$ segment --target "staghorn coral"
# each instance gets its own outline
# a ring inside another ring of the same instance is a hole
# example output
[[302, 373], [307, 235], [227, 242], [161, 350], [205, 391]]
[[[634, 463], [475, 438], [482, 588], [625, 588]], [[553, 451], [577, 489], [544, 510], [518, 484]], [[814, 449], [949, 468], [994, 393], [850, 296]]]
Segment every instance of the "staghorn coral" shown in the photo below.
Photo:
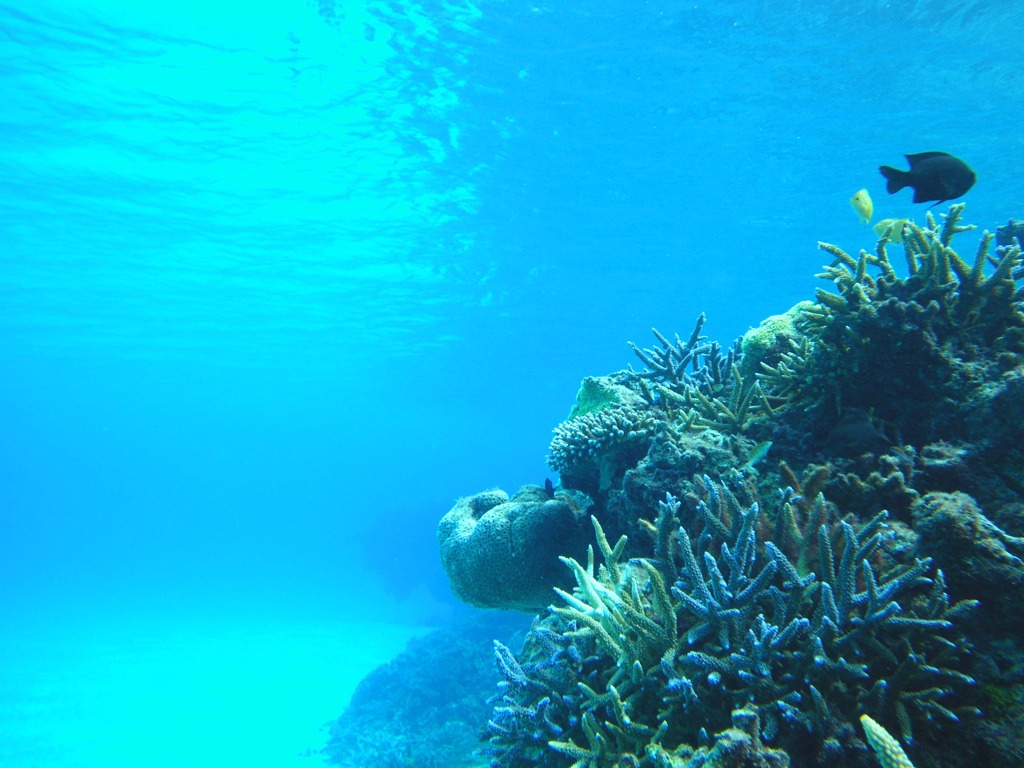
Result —
[[[546, 686], [500, 653], [506, 684], [502, 720], [489, 727], [490, 751], [497, 766], [517, 766], [527, 752], [533, 766], [558, 766], [563, 756], [579, 767], [681, 765], [670, 761], [706, 740], [707, 732], [727, 727], [735, 710], [749, 707], [759, 717], [761, 738], [786, 749], [795, 765], [857, 765], [864, 752], [851, 723], [865, 710], [897, 723], [907, 738], [914, 721], [934, 730], [958, 715], [939, 701], [970, 678], [956, 670], [954, 618], [970, 608], [970, 602], [949, 606], [941, 573], [928, 577], [930, 562], [924, 559], [879, 575], [870, 561], [885, 539], [883, 514], [859, 531], [842, 522], [843, 548], [837, 555], [822, 525], [818, 573], [800, 574], [787, 556], [770, 542], [759, 546], [756, 533], [757, 505], [753, 505], [692, 539], [676, 517], [680, 503], [670, 497], [659, 508], [657, 559], [623, 559], [625, 536], [612, 547], [595, 518], [594, 529], [603, 564], [597, 566], [592, 548], [585, 565], [565, 557], [577, 583], [573, 593], [559, 591], [563, 601], [528, 637], [525, 658], [534, 658], [545, 633], [556, 632], [573, 643], [576, 652], [550, 655], [544, 666], [558, 668], [558, 684]], [[728, 539], [715, 555], [712, 543], [728, 529]], [[513, 715], [528, 720], [530, 728], [508, 726]], [[550, 735], [546, 750], [541, 747], [538, 733]], [[708, 506], [705, 521], [716, 518]]]
[[757, 380], [773, 409], [793, 404], [795, 396], [799, 394], [801, 381], [809, 370], [811, 348], [809, 339], [805, 335], [798, 338], [785, 338], [788, 348], [782, 346], [780, 341], [780, 350], [767, 359], [759, 359], [758, 363], [761, 370], [756, 373]]
[[917, 445], [939, 438], [967, 413], [955, 409], [936, 409], [938, 403], [971, 402], [965, 395], [979, 389], [997, 368], [1017, 364], [1024, 353], [1024, 314], [1014, 279], [1020, 271], [1022, 256], [1019, 244], [1001, 247], [994, 256], [989, 251], [992, 236], [985, 232], [971, 264], [960, 257], [950, 244], [954, 236], [971, 228], [959, 224], [965, 206], [957, 203], [939, 222], [929, 214], [924, 228], [908, 222], [902, 245], [908, 276], [898, 276], [888, 254], [889, 239], [883, 235], [872, 253], [862, 250], [858, 258], [827, 242], [818, 245], [835, 259], [820, 276], [835, 283], [836, 292], [818, 288], [814, 306], [801, 308], [796, 320], [806, 340], [794, 339], [786, 358], [765, 363], [759, 375], [761, 385], [773, 407], [811, 414], [809, 419], [832, 425], [849, 408], [860, 408], [893, 425], [907, 441]]
[[882, 726], [868, 715], [863, 713], [860, 718], [865, 734], [866, 739], [877, 757], [882, 768], [913, 768], [912, 763], [895, 738]]
[[[652, 404], [656, 402], [666, 411], [668, 423], [683, 430], [710, 428], [741, 432], [746, 429], [752, 416], [759, 412], [771, 413], [772, 409], [756, 377], [741, 370], [741, 343], [738, 339], [725, 353], [718, 342], [705, 343], [701, 331], [706, 319], [702, 312], [688, 341], [684, 342], [677, 334], [674, 343], [652, 328], [662, 348], [642, 349], [632, 342], [627, 342], [648, 369], [639, 372], [629, 369], [626, 376], [646, 393]], [[648, 381], [653, 385], [659, 399], [654, 401]]]
[[685, 429], [713, 429], [730, 432], [742, 432], [748, 427], [753, 416], [762, 412], [772, 413], [773, 409], [762, 389], [759, 381], [751, 377], [745, 378], [736, 364], [732, 364], [729, 369], [731, 381], [717, 388], [717, 394], [708, 395], [698, 386], [688, 386], [681, 395], [671, 390], [659, 389], [670, 407], [682, 410], [683, 418], [674, 420]]
[[[702, 312], [688, 341], [683, 342], [677, 333], [674, 343], [653, 328], [652, 332], [661, 344], [661, 348], [641, 348], [633, 342], [627, 342], [641, 360], [650, 370], [636, 373], [630, 366], [630, 372], [638, 379], [656, 381], [681, 393], [686, 387], [712, 379], [716, 375], [721, 376], [720, 365], [705, 365], [703, 373], [699, 363], [700, 356], [710, 354], [710, 345], [701, 344], [707, 338], [700, 334], [706, 321], [706, 315]], [[688, 374], [686, 368], [693, 367], [695, 374]]]

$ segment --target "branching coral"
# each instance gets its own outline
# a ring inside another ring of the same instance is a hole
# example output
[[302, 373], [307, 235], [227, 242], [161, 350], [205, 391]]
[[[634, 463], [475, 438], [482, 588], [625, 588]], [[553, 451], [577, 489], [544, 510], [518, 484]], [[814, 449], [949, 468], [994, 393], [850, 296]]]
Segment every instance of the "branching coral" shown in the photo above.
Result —
[[[959, 224], [965, 205], [955, 203], [939, 224], [929, 212], [925, 228], [908, 221], [903, 231], [902, 243], [909, 276], [905, 279], [898, 278], [887, 255], [888, 236], [878, 240], [874, 255], [863, 251], [856, 260], [834, 245], [819, 243], [821, 248], [836, 258], [820, 277], [833, 280], [839, 290], [838, 294], [819, 289], [815, 294], [826, 315], [840, 316], [854, 309], [866, 308], [892, 297], [905, 302], [912, 301], [924, 310], [931, 330], [941, 338], [958, 334], [964, 341], [981, 339], [992, 344], [1012, 327], [1019, 327], [1024, 319], [1015, 300], [1014, 272], [1020, 267], [1022, 256], [1019, 243], [1003, 247], [997, 257], [988, 253], [993, 235], [984, 232], [972, 264], [966, 261], [949, 245], [955, 235], [974, 228]], [[869, 267], [878, 271], [874, 277], [869, 274]], [[991, 274], [986, 275], [986, 267], [993, 267]]]
[[813, 428], [813, 419], [832, 425], [849, 407], [870, 411], [893, 426], [909, 443], [924, 444], [936, 438], [952, 419], [962, 418], [955, 408], [935, 412], [934, 403], [970, 400], [965, 395], [982, 386], [994, 372], [1024, 357], [1024, 308], [1014, 282], [1022, 262], [1021, 247], [1015, 243], [990, 253], [991, 235], [984, 233], [973, 260], [965, 260], [950, 246], [954, 236], [971, 228], [959, 224], [964, 208], [958, 203], [939, 222], [929, 214], [924, 227], [907, 222], [902, 243], [908, 276], [900, 278], [891, 262], [889, 235], [879, 239], [873, 252], [863, 251], [855, 258], [833, 244], [818, 244], [833, 260], [819, 276], [834, 282], [835, 291], [817, 289], [815, 305], [802, 308], [796, 321], [806, 338], [792, 341], [786, 357], [763, 366], [758, 378], [767, 398], [774, 408], [788, 408], [791, 418], [806, 412], [804, 429]]
[[[701, 344], [707, 338], [700, 334], [707, 317], [702, 312], [688, 341], [684, 342], [677, 334], [673, 343], [652, 327], [652, 332], [661, 344], [660, 348], [641, 348], [633, 342], [627, 342], [641, 360], [650, 370], [643, 372], [633, 372], [637, 378], [660, 382], [666, 386], [681, 391], [686, 387], [713, 377], [713, 372], [706, 371], [704, 375], [700, 375], [699, 357], [709, 353], [711, 345]], [[694, 374], [687, 374], [687, 367], [694, 368]]]
[[[488, 730], [496, 766], [517, 766], [516, 757], [529, 751], [534, 765], [562, 765], [559, 756], [569, 757], [577, 768], [617, 765], [660, 766], [653, 756], [704, 743], [708, 732], [727, 727], [734, 711], [748, 706], [758, 714], [764, 740], [785, 747], [796, 765], [844, 764], [847, 747], [859, 747], [852, 723], [864, 710], [896, 724], [908, 739], [913, 722], [926, 722], [931, 729], [958, 717], [940, 701], [953, 689], [971, 680], [956, 669], [958, 633], [953, 620], [972, 606], [969, 602], [949, 606], [940, 572], [932, 576], [928, 559], [881, 574], [871, 560], [886, 538], [884, 513], [859, 530], [841, 521], [842, 548], [837, 552], [824, 525], [819, 530], [817, 572], [801, 573], [781, 548], [757, 538], [758, 507], [754, 504], [692, 538], [678, 521], [679, 502], [669, 496], [659, 509], [657, 559], [623, 559], [625, 536], [612, 547], [595, 519], [595, 533], [604, 564], [597, 567], [592, 549], [585, 564], [566, 558], [578, 585], [528, 639], [526, 657], [535, 658], [539, 632], [560, 632], [577, 650], [569, 657], [562, 647], [546, 664], [560, 668], [557, 686], [532, 685], [529, 673], [500, 651], [506, 687], [503, 719]], [[537, 734], [551, 734], [545, 751], [539, 743]], [[715, 547], [715, 541], [728, 531], [728, 540]], [[706, 504], [705, 520], [716, 517]], [[508, 726], [526, 720], [530, 728]]]
[[772, 409], [756, 377], [742, 374], [739, 366], [740, 348], [739, 340], [725, 352], [717, 342], [705, 343], [701, 333], [706, 317], [701, 314], [689, 339], [685, 343], [677, 334], [674, 343], [652, 328], [661, 348], [642, 349], [630, 341], [630, 346], [649, 370], [638, 372], [631, 369], [628, 375], [648, 394], [653, 387], [659, 398], [659, 403], [667, 413], [669, 423], [684, 429], [714, 428], [729, 431], [743, 431], [748, 424], [750, 416], [759, 411], [771, 413]]

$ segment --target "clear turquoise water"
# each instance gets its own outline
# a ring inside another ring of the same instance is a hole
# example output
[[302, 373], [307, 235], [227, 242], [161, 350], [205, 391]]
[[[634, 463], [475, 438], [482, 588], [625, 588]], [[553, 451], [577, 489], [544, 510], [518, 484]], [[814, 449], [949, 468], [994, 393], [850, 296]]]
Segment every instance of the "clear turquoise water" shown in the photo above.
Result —
[[128, 616], [63, 616], [57, 621], [6, 624], [0, 643], [5, 665], [0, 670], [0, 764], [7, 766], [73, 767], [190, 766], [260, 765], [302, 768], [323, 764], [318, 754], [327, 739], [329, 724], [346, 704], [360, 678], [401, 651], [409, 638], [422, 631], [405, 625], [316, 621], [226, 621], [215, 616], [193, 617], [186, 621], [158, 616], [141, 617], [138, 613]]
[[[292, 701], [308, 679], [319, 707], [295, 710], [288, 734], [340, 712], [353, 673], [393, 653], [403, 632], [365, 652], [328, 639], [340, 621], [435, 623], [453, 609], [436, 562], [433, 526], [457, 495], [544, 480], [549, 431], [569, 410], [579, 379], [632, 363], [626, 340], [647, 343], [651, 326], [687, 334], [698, 312], [709, 314], [708, 332], [724, 342], [813, 292], [820, 238], [856, 251], [874, 239], [850, 211], [848, 197], [865, 186], [875, 199], [876, 217], [923, 215], [906, 194], [888, 197], [876, 167], [909, 153], [940, 148], [966, 158], [979, 173], [966, 218], [989, 229], [1023, 213], [1024, 54], [1018, 42], [1024, 11], [1010, 0], [886, 2], [542, 3], [225, 1], [161, 4], [45, 1], [0, 4], [0, 584], [6, 653], [0, 666], [0, 760], [15, 765], [160, 765], [170, 740], [179, 765], [229, 764], [262, 679]], [[215, 727], [199, 708], [190, 731], [177, 720], [188, 686], [222, 708]], [[140, 697], [159, 668], [181, 671], [167, 697]], [[147, 651], [108, 651], [112, 638], [150, 638]], [[232, 662], [223, 638], [254, 638]], [[273, 739], [272, 716], [255, 729]], [[287, 659], [261, 668], [258, 656]], [[38, 685], [54, 694], [38, 706]]]

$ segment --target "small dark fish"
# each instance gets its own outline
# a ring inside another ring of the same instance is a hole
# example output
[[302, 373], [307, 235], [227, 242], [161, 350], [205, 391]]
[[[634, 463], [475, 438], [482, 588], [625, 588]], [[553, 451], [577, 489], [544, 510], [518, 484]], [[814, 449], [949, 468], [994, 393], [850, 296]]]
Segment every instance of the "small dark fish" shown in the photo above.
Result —
[[996, 228], [996, 244], [999, 246], [1012, 246], [1016, 240], [1019, 243], [1024, 244], [1024, 220], [1010, 219], [1009, 224]]
[[887, 192], [892, 194], [908, 186], [914, 189], [913, 203], [936, 201], [934, 205], [960, 197], [966, 193], [976, 182], [976, 174], [968, 165], [958, 158], [943, 152], [925, 152], [905, 156], [910, 166], [910, 170], [906, 171], [883, 165], [879, 169], [887, 182]]
[[866, 453], [882, 453], [893, 443], [874, 423], [868, 413], [858, 409], [850, 409], [827, 436], [825, 442], [825, 450], [829, 455], [853, 458]]

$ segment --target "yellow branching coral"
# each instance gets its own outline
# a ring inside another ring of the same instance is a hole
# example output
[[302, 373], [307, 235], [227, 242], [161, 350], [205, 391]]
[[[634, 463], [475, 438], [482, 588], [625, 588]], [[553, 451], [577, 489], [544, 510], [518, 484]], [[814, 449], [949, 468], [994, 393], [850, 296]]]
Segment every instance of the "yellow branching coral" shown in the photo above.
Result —
[[598, 546], [605, 563], [595, 570], [594, 553], [590, 547], [586, 567], [572, 558], [560, 558], [572, 571], [578, 584], [573, 595], [559, 588], [555, 590], [568, 605], [553, 608], [554, 612], [577, 624], [579, 633], [592, 635], [596, 642], [617, 660], [617, 670], [609, 684], [613, 686], [638, 675], [642, 677], [647, 670], [658, 663], [665, 651], [674, 645], [677, 638], [676, 617], [668, 590], [660, 573], [647, 561], [639, 559], [626, 563], [620, 562], [627, 538], [623, 536], [612, 548], [598, 520], [592, 517]]
[[866, 714], [862, 714], [860, 718], [867, 740], [883, 768], [915, 768], [896, 739], [883, 726]]

